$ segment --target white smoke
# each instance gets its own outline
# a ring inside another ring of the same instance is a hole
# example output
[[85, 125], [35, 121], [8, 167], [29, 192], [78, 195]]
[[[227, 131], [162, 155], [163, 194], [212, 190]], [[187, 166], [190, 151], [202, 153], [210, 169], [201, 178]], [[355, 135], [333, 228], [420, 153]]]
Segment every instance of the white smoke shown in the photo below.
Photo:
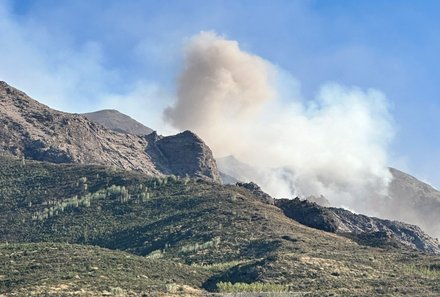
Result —
[[[345, 205], [356, 210], [365, 210], [364, 199], [386, 193], [391, 176], [387, 168], [387, 145], [393, 134], [385, 96], [377, 90], [364, 90], [354, 87], [346, 87], [336, 84], [328, 84], [323, 86], [314, 100], [305, 100], [300, 94], [298, 82], [269, 62], [242, 50], [236, 41], [226, 39], [211, 32], [202, 32], [191, 40], [185, 52], [185, 65], [178, 81], [177, 100], [173, 106], [165, 110], [165, 119], [177, 128], [193, 130], [205, 140], [217, 157], [231, 155], [244, 162], [260, 169], [255, 171], [254, 176], [247, 176], [260, 184], [264, 190], [277, 197], [318, 195], [323, 194], [335, 205]], [[235, 171], [235, 176], [242, 174]]]

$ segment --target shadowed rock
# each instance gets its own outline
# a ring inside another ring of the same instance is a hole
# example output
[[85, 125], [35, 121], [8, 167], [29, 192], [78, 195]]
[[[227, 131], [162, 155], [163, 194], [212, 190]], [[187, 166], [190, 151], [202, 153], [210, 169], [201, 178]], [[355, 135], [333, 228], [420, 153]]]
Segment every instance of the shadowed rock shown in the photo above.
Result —
[[292, 200], [286, 199], [275, 199], [275, 205], [282, 209], [285, 215], [307, 226], [325, 231], [339, 234], [345, 236], [354, 240], [360, 244], [378, 247], [406, 247], [434, 254], [440, 254], [440, 246], [438, 241], [425, 233], [417, 226], [395, 221], [381, 219], [353, 213], [347, 210], [339, 208], [329, 208], [323, 207], [315, 203], [297, 198]]
[[154, 132], [146, 136], [148, 143], [146, 151], [149, 155], [153, 157], [158, 168], [165, 173], [183, 176], [187, 174], [193, 176], [209, 179], [220, 182], [221, 178], [211, 151], [209, 147], [197, 135], [190, 131], [185, 131], [176, 135], [164, 137], [158, 135]]
[[275, 205], [282, 209], [285, 215], [299, 222], [300, 223], [310, 227], [330, 232], [336, 232], [338, 229], [340, 223], [338, 219], [332, 211], [315, 203], [310, 202], [305, 200], [300, 200], [298, 197], [292, 200], [288, 199], [275, 199]]

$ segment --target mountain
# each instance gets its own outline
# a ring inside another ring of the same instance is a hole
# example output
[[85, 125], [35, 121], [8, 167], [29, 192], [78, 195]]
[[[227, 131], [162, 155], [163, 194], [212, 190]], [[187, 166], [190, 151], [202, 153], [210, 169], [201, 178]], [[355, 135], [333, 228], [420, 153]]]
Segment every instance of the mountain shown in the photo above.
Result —
[[440, 238], [440, 219], [438, 214], [440, 213], [440, 191], [408, 174], [393, 168], [390, 168], [393, 178], [388, 190], [388, 199], [382, 201], [382, 212], [392, 218], [399, 220], [403, 220], [419, 226], [429, 233]]
[[134, 171], [126, 171], [104, 166], [75, 164], [56, 164], [22, 159], [9, 156], [0, 156], [0, 293], [27, 297], [32, 291], [41, 296], [107, 295], [132, 296], [159, 294], [180, 296], [186, 292], [187, 296], [204, 295], [209, 291], [228, 293], [253, 291], [290, 292], [297, 295], [318, 296], [367, 296], [394, 295], [426, 296], [440, 294], [440, 257], [421, 253], [408, 247], [384, 245], [377, 247], [359, 245], [356, 241], [341, 235], [310, 228], [291, 219], [253, 184], [223, 185], [200, 179], [170, 177], [153, 177]]
[[[172, 136], [156, 138], [115, 132], [80, 115], [66, 113], [54, 110], [32, 99], [22, 92], [9, 86], [4, 82], [0, 82], [0, 151], [30, 159], [61, 163], [102, 164], [128, 170], [136, 170], [147, 174], [161, 176], [165, 174], [188, 175], [209, 179], [215, 181], [220, 181], [220, 177], [211, 151], [199, 137], [188, 131]], [[178, 170], [173, 166], [176, 154], [186, 162], [179, 164]], [[148, 154], [151, 147], [155, 148], [154, 157]], [[189, 166], [187, 171], [185, 166]]]
[[152, 129], [145, 126], [137, 121], [126, 115], [116, 110], [107, 109], [94, 112], [81, 114], [91, 121], [100, 124], [108, 129], [123, 133], [130, 134], [138, 135], [140, 136], [147, 135], [153, 132]]
[[[206, 296], [212, 292], [225, 293], [258, 292], [285, 293], [301, 296], [439, 296], [440, 261], [434, 241], [415, 226], [357, 215], [344, 210], [320, 207], [316, 204], [294, 200], [275, 200], [253, 183], [220, 184], [220, 172], [209, 148], [198, 136], [189, 131], [166, 137], [153, 132], [143, 136], [113, 131], [80, 115], [60, 112], [43, 105], [4, 83], [0, 83], [0, 296]], [[284, 178], [293, 173], [279, 169], [280, 178]], [[323, 197], [314, 197], [316, 201], [325, 201]], [[231, 163], [238, 161], [229, 157]]]
[[[227, 184], [234, 184], [238, 181], [245, 182], [252, 182], [251, 177], [255, 176], [258, 172], [259, 169], [242, 162], [235, 157], [231, 155], [226, 157], [218, 158], [216, 160], [220, 173], [226, 177], [225, 181], [231, 181], [229, 182], [224, 182]], [[253, 182], [259, 183], [259, 180], [253, 180]]]
[[[427, 252], [436, 253], [440, 251], [437, 242], [422, 231], [419, 227], [396, 221], [384, 220], [356, 214], [345, 210], [336, 208], [317, 211], [314, 207], [307, 206], [307, 202], [295, 203], [295, 201], [280, 203], [284, 200], [277, 200], [279, 204], [284, 206], [289, 205], [290, 211], [301, 215], [293, 218], [306, 225], [327, 231], [335, 232], [351, 236], [360, 242], [361, 238], [367, 238], [373, 236], [383, 236], [383, 238], [376, 237], [373, 241], [373, 245], [382, 240], [404, 245]], [[431, 187], [404, 173], [391, 168], [394, 179], [390, 187], [390, 197], [399, 197], [400, 208], [398, 220], [407, 221], [408, 217], [404, 211], [411, 208], [411, 213], [420, 210], [421, 206], [415, 210], [409, 204], [414, 205], [414, 197], [420, 197], [421, 192], [428, 193], [429, 198], [423, 198], [423, 201], [432, 201], [436, 191]], [[236, 184], [239, 180], [250, 181], [251, 176], [256, 177], [260, 183], [265, 177], [264, 173], [259, 175], [258, 169], [241, 162], [232, 156], [217, 159], [218, 166], [222, 170], [221, 177], [225, 184]], [[180, 168], [189, 169], [188, 164], [179, 164], [186, 159], [175, 154], [176, 158], [169, 162], [170, 158], [165, 158], [163, 169], [175, 166], [173, 171], [182, 175]], [[323, 226], [315, 226], [313, 222], [320, 219], [317, 213], [325, 213], [327, 218], [323, 221], [333, 220], [337, 227], [329, 225]], [[147, 150], [150, 156], [155, 156], [155, 160], [161, 160], [162, 152], [167, 150], [163, 148], [157, 150], [155, 146], [150, 146]], [[324, 196], [317, 197], [311, 196], [306, 199], [324, 206], [331, 206]], [[152, 140], [148, 143], [156, 143], [160, 146], [162, 138], [154, 133], [146, 138]], [[308, 217], [303, 214], [306, 208], [314, 209]], [[394, 200], [385, 200], [380, 207], [384, 214], [385, 203]], [[189, 147], [185, 154], [190, 154], [193, 149]], [[431, 223], [438, 220], [435, 218], [429, 218]], [[172, 148], [177, 145], [173, 143], [167, 147]], [[396, 210], [394, 206], [390, 204], [391, 209]], [[422, 227], [428, 224], [422, 222]], [[389, 216], [396, 218], [395, 214]], [[196, 169], [201, 167], [197, 164]], [[192, 139], [188, 143], [193, 143]]]

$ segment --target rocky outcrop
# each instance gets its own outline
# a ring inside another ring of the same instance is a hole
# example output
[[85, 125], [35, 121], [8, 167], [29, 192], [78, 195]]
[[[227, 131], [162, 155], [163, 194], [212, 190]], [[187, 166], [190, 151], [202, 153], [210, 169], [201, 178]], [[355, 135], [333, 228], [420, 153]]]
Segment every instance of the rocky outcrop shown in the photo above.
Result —
[[243, 188], [247, 190], [257, 197], [261, 199], [264, 203], [267, 203], [273, 205], [274, 203], [274, 198], [272, 197], [268, 194], [263, 191], [256, 183], [252, 182], [246, 183], [238, 182], [237, 181], [236, 186]]
[[377, 244], [378, 240], [386, 241], [391, 244], [398, 242], [405, 246], [425, 252], [436, 254], [440, 254], [440, 246], [438, 240], [433, 238], [428, 235], [418, 226], [396, 221], [381, 219], [353, 213], [347, 210], [338, 208], [328, 208], [337, 216], [339, 223], [337, 233], [352, 235], [356, 235], [355, 239], [360, 243], [365, 243], [372, 242], [369, 245]]
[[147, 135], [153, 132], [152, 128], [147, 127], [130, 117], [116, 110], [111, 110], [107, 109], [94, 112], [81, 114], [91, 121], [99, 124], [111, 130], [123, 133], [132, 134], [142, 136]]
[[[0, 152], [4, 152], [29, 159], [59, 163], [70, 163], [99, 164], [116, 167], [126, 170], [137, 170], [147, 174], [160, 176], [165, 174], [186, 175], [205, 178], [209, 180], [220, 181], [219, 174], [214, 159], [210, 150], [201, 139], [188, 131], [173, 137], [159, 137], [155, 138], [123, 133], [118, 133], [108, 129], [101, 125], [91, 121], [82, 115], [66, 113], [54, 110], [32, 99], [22, 92], [10, 86], [4, 82], [0, 82]], [[148, 155], [151, 147], [158, 147], [161, 153]]]
[[406, 247], [433, 254], [440, 254], [440, 246], [437, 240], [429, 236], [417, 226], [395, 221], [381, 219], [353, 213], [347, 210], [338, 208], [327, 208], [306, 200], [301, 200], [297, 198], [292, 200], [286, 199], [275, 199], [275, 205], [282, 209], [285, 215], [307, 226], [325, 231], [339, 234], [352, 239], [360, 244], [379, 247]]
[[315, 203], [310, 202], [306, 200], [300, 200], [299, 198], [291, 199], [275, 199], [275, 205], [283, 210], [284, 214], [288, 217], [293, 219], [300, 223], [310, 227], [330, 232], [337, 232], [340, 222], [334, 213], [330, 210]]
[[210, 179], [216, 181], [221, 182], [221, 178], [211, 150], [197, 135], [190, 131], [185, 131], [173, 136], [163, 137], [154, 132], [146, 136], [148, 143], [146, 151], [150, 156], [154, 157], [156, 164], [161, 171], [169, 174], [173, 174], [182, 176], [187, 174], [193, 176]]

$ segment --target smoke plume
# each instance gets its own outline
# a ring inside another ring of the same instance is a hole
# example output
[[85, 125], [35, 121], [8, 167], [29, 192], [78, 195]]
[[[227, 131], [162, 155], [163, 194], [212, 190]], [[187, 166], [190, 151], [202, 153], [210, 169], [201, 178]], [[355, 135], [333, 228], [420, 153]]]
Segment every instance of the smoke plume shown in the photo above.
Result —
[[333, 204], [365, 212], [368, 199], [386, 194], [391, 177], [387, 165], [387, 145], [392, 136], [392, 129], [385, 96], [377, 90], [364, 90], [354, 87], [346, 87], [336, 84], [327, 84], [321, 87], [316, 98], [307, 101], [301, 94], [298, 82], [276, 66], [258, 56], [243, 51], [236, 41], [226, 39], [211, 32], [202, 32], [190, 41], [185, 52], [184, 67], [178, 80], [177, 99], [174, 105], [166, 109], [164, 115], [166, 120], [178, 129], [190, 129], [199, 134], [212, 149], [216, 157], [231, 155], [257, 169], [242, 171], [239, 166], [224, 168], [230, 174], [259, 183], [264, 190], [277, 197], [324, 195]]

